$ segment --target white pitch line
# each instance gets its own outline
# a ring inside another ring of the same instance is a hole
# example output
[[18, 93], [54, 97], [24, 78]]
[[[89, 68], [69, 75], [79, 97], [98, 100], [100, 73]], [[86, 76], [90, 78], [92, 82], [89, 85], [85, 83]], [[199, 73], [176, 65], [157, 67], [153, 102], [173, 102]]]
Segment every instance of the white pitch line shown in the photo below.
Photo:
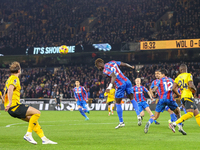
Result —
[[[42, 122], [60, 122], [73, 121], [81, 121], [79, 120], [62, 120], [60, 121], [39, 121]], [[7, 125], [4, 127], [9, 127], [14, 126], [20, 124], [26, 124], [28, 122], [22, 122], [20, 123], [16, 123]]]

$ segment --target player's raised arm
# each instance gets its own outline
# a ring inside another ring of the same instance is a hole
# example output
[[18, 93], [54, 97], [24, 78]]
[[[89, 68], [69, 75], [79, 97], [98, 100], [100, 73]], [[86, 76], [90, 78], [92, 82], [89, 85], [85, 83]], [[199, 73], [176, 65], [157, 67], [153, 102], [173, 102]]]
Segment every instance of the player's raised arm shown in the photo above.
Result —
[[120, 66], [123, 66], [133, 69], [136, 67], [130, 65], [127, 63], [121, 62]]
[[15, 88], [14, 85], [9, 85], [8, 90], [8, 96], [9, 104], [6, 106], [5, 111], [8, 111], [12, 103], [12, 99], [14, 88]]

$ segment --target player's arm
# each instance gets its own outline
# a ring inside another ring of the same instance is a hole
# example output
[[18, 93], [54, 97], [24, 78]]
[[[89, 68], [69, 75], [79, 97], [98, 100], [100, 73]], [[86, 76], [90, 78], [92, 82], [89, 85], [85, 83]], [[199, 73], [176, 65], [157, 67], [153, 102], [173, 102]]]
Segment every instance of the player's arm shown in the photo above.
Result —
[[109, 95], [108, 94], [106, 91], [104, 94], [105, 97]]
[[143, 91], [147, 92], [147, 93], [152, 101], [153, 101], [152, 95], [151, 94], [147, 89], [147, 88], [143, 86]]
[[123, 66], [133, 69], [136, 67], [130, 65], [126, 63], [121, 62], [120, 66]]
[[149, 90], [147, 93], [152, 101], [153, 101], [153, 98], [151, 93], [150, 92]]
[[116, 79], [116, 76], [113, 71], [110, 75], [111, 79], [111, 82], [106, 90], [106, 92], [108, 92], [109, 93], [114, 84]]
[[78, 101], [78, 97], [76, 93], [75, 94], [75, 89], [74, 91], [74, 96], [76, 101]]
[[152, 92], [156, 92], [158, 88], [158, 86], [154, 86], [154, 89], [153, 87]]
[[196, 93], [197, 90], [193, 82], [194, 81], [189, 81], [188, 83], [189, 87], [193, 90], [192, 93]]
[[174, 82], [173, 84], [172, 91], [179, 97], [181, 97], [180, 93], [178, 91], [178, 79], [179, 81], [178, 77], [177, 77]]
[[152, 97], [156, 97], [155, 96], [153, 93], [152, 89], [150, 87], [149, 92], [152, 96]]
[[12, 103], [12, 99], [14, 88], [15, 88], [14, 85], [9, 85], [8, 90], [8, 96], [9, 104], [6, 106], [5, 111], [8, 111]]
[[85, 97], [86, 100], [88, 100], [88, 94], [86, 90], [84, 90], [86, 89], [82, 87]]

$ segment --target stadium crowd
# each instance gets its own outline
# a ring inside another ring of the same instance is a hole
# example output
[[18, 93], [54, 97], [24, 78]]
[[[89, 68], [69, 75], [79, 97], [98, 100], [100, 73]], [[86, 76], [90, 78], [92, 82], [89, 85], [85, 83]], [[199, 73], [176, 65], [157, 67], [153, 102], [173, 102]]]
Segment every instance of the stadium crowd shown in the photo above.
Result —
[[[60, 0], [20, 0], [16, 1], [8, 0], [2, 0], [0, 7], [1, 24], [5, 22], [12, 22], [13, 26], [8, 35], [0, 35], [0, 48], [6, 47], [10, 47], [14, 48], [18, 47], [22, 48], [32, 46], [54, 46], [58, 44], [74, 44], [79, 43], [90, 44], [96, 42], [103, 42], [116, 43], [137, 41], [139, 39], [148, 40], [152, 40], [153, 28], [155, 29], [155, 25], [161, 16], [168, 11], [173, 11], [173, 19], [169, 23], [165, 23], [160, 19], [160, 29], [157, 35], [153, 39], [159, 40], [166, 39], [199, 38], [200, 32], [199, 30], [200, 24], [199, 0], [195, 0], [191, 1], [187, 0], [183, 1], [189, 4], [185, 6], [176, 0], [170, 0], [166, 1], [160, 0], [109, 0], [105, 2], [104, 0], [96, 1], [98, 0], [90, 0], [86, 1], [78, 0], [68, 1]], [[88, 34], [85, 30], [80, 29], [80, 25], [85, 19], [91, 17], [95, 17], [99, 20]]]
[[[103, 98], [104, 89], [108, 86], [110, 79], [105, 76], [100, 72], [96, 68], [88, 66], [79, 67], [74, 65], [73, 67], [59, 68], [52, 70], [36, 68], [32, 69], [23, 69], [21, 77], [21, 96], [25, 98], [37, 98], [41, 97], [48, 98], [54, 98], [56, 91], [59, 91], [61, 96], [64, 98], [70, 98], [74, 97], [73, 91], [75, 80], [79, 80], [82, 86], [83, 86], [87, 89], [89, 98], [99, 98], [97, 97]], [[163, 68], [167, 69], [169, 72], [169, 76], [175, 79], [179, 72], [178, 70], [180, 63], [172, 64], [161, 63], [161, 64], [148, 65], [144, 65], [140, 70], [131, 70], [123, 67], [122, 69], [124, 74], [130, 79], [134, 85], [134, 79], [138, 77], [142, 78], [142, 84], [149, 89], [151, 82], [155, 79], [154, 72], [156, 69]], [[200, 98], [200, 63], [195, 62], [187, 63], [188, 67], [188, 71], [193, 75], [195, 85], [198, 90], [195, 96], [196, 97]], [[0, 90], [2, 91], [5, 85], [6, 80], [10, 74], [8, 70], [0, 70]]]

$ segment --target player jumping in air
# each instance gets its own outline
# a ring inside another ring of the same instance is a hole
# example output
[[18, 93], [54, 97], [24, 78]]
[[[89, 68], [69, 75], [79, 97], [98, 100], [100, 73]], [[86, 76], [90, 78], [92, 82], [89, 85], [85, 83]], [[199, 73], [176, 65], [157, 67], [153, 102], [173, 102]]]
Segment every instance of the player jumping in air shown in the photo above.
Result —
[[76, 87], [74, 89], [74, 96], [77, 103], [79, 112], [85, 117], [85, 120], [89, 120], [89, 119], [86, 115], [85, 113], [89, 113], [88, 114], [90, 113], [86, 106], [87, 104], [88, 96], [87, 92], [84, 87], [80, 86], [80, 82], [78, 80], [76, 81], [75, 82]]
[[[159, 96], [159, 100], [156, 107], [155, 112], [155, 116], [151, 117], [147, 123], [146, 123], [144, 131], [146, 134], [148, 131], [150, 126], [153, 122], [155, 120], [159, 117], [161, 111], [162, 112], [165, 108], [167, 105], [177, 116], [177, 118], [180, 118], [180, 110], [176, 102], [173, 97], [172, 87], [174, 82], [173, 79], [167, 77], [167, 70], [165, 69], [161, 69], [160, 72], [160, 79], [157, 83], [155, 87], [154, 87], [152, 91], [155, 93], [158, 88], [160, 92]], [[178, 124], [179, 128], [179, 132], [180, 132], [184, 135], [186, 135], [185, 131], [182, 128], [182, 124]]]
[[[144, 117], [144, 110], [145, 110], [149, 113], [150, 117], [154, 116], [149, 107], [149, 106], [145, 100], [146, 100], [144, 96], [143, 92], [147, 92], [151, 100], [153, 100], [153, 99], [149, 91], [143, 86], [141, 86], [141, 80], [140, 78], [136, 78], [135, 81], [136, 85], [133, 87], [134, 95], [135, 99], [138, 104], [139, 109], [140, 113], [140, 116], [143, 117]], [[142, 125], [142, 121], [138, 121], [138, 126], [141, 126]], [[159, 123], [155, 120], [154, 119], [155, 124], [159, 124], [157, 125], [161, 124]]]
[[[195, 116], [197, 124], [200, 126], [200, 115], [197, 106], [195, 105], [194, 100], [193, 93], [196, 92], [196, 87], [194, 86], [193, 79], [192, 75], [189, 73], [187, 73], [187, 67], [185, 64], [181, 64], [179, 68], [180, 73], [178, 77], [175, 80], [175, 82], [172, 89], [173, 89], [174, 93], [180, 97], [184, 107], [185, 107], [187, 113], [182, 116], [175, 122], [170, 124], [170, 126], [173, 132], [175, 132], [175, 127], [180, 123]], [[177, 87], [180, 87], [181, 91], [181, 96], [178, 92]]]
[[5, 92], [5, 96], [4, 103], [5, 111], [7, 111], [12, 117], [21, 119], [25, 121], [29, 122], [27, 133], [25, 134], [24, 139], [29, 142], [33, 144], [37, 144], [37, 142], [33, 139], [32, 135], [32, 131], [35, 131], [42, 140], [42, 144], [57, 144], [57, 143], [50, 140], [45, 137], [42, 129], [38, 122], [38, 120], [40, 117], [41, 112], [38, 110], [30, 106], [26, 105], [20, 103], [20, 89], [21, 89], [19, 77], [21, 73], [21, 68], [19, 63], [18, 62], [14, 62], [10, 65], [10, 69], [11, 75], [8, 79], [5, 84], [5, 89], [4, 87]]
[[117, 112], [119, 119], [120, 123], [115, 127], [117, 129], [125, 126], [123, 119], [123, 111], [121, 105], [122, 98], [124, 97], [124, 92], [126, 91], [127, 94], [132, 103], [137, 115], [138, 121], [141, 121], [141, 118], [137, 102], [134, 100], [133, 93], [132, 83], [130, 81], [127, 77], [125, 77], [119, 68], [119, 66], [125, 66], [130, 68], [133, 69], [134, 67], [126, 63], [125, 63], [118, 61], [111, 61], [105, 64], [104, 65], [104, 61], [100, 58], [99, 58], [95, 60], [95, 66], [101, 71], [108, 76], [111, 77], [111, 82], [106, 90], [106, 92], [109, 92], [112, 88], [114, 84], [116, 85], [116, 89], [115, 96]]
[[110, 116], [111, 112], [113, 116], [114, 103], [115, 95], [115, 89], [113, 86], [112, 89], [111, 88], [110, 92], [106, 92], [105, 91], [104, 96], [107, 96], [107, 101], [106, 102], [108, 106], [108, 110], [109, 112], [108, 116]]

